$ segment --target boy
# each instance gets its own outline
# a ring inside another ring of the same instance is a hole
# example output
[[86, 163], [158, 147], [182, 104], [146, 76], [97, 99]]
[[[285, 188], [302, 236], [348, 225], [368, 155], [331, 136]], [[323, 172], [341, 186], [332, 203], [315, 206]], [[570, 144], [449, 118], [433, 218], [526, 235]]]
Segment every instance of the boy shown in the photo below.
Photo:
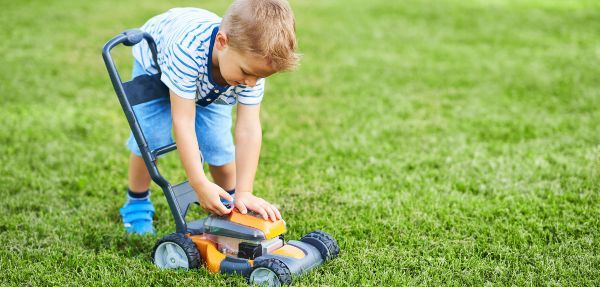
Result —
[[[213, 13], [198, 8], [174, 8], [151, 19], [140, 28], [151, 35], [157, 44], [158, 62], [161, 69], [161, 80], [169, 89], [169, 98], [156, 99], [133, 107], [151, 150], [172, 143], [171, 131], [173, 131], [181, 160], [190, 184], [196, 192], [203, 209], [214, 214], [222, 215], [232, 212], [221, 201], [232, 201], [235, 192], [234, 207], [244, 214], [249, 210], [259, 213], [265, 220], [281, 219], [280, 211], [268, 202], [251, 194], [260, 152], [262, 133], [259, 117], [260, 105], [264, 92], [265, 78], [277, 72], [289, 70], [296, 66], [299, 58], [296, 49], [294, 18], [291, 8], [285, 0], [236, 0], [228, 9], [222, 19]], [[128, 200], [119, 212], [129, 233], [154, 234], [152, 222], [154, 209], [149, 197], [150, 178], [134, 138], [130, 136], [127, 145], [132, 152], [129, 159]], [[144, 74], [154, 74], [158, 71], [152, 65], [152, 57], [146, 42], [142, 42], [133, 48], [134, 59], [133, 77]], [[235, 148], [230, 130], [232, 122], [232, 106], [237, 103], [237, 116], [235, 128]], [[214, 183], [210, 182], [204, 174], [201, 162], [202, 156], [208, 164]]]

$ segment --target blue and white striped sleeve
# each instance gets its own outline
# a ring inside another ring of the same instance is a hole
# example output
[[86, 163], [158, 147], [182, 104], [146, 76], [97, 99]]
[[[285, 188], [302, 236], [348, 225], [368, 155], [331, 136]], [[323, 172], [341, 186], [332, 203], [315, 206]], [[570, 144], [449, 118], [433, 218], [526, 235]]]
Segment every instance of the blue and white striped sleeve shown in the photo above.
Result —
[[196, 95], [196, 81], [198, 77], [200, 64], [195, 61], [194, 52], [179, 44], [172, 44], [164, 50], [164, 60], [161, 64], [161, 81], [174, 92], [181, 97], [188, 99], [195, 99]]
[[254, 87], [248, 87], [243, 85], [237, 86], [236, 93], [238, 97], [238, 103], [246, 105], [255, 105], [260, 104], [264, 95], [265, 85], [265, 78], [259, 79]]

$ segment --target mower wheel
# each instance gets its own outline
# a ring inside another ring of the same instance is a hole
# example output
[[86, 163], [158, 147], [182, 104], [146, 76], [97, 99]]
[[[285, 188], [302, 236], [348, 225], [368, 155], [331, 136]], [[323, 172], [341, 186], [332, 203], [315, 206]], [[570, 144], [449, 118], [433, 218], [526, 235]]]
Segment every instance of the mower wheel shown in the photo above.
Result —
[[176, 269], [181, 268], [185, 269], [198, 268], [201, 264], [201, 258], [198, 250], [196, 246], [190, 238], [180, 233], [172, 233], [158, 240], [153, 250], [152, 255], [153, 261], [155, 265], [162, 269]]
[[292, 282], [292, 277], [291, 273], [289, 269], [281, 260], [274, 258], [268, 258], [270, 259], [261, 260], [255, 263], [253, 269], [248, 278], [249, 284], [255, 284], [261, 286], [269, 286], [269, 287], [285, 285], [290, 285]]
[[317, 248], [325, 261], [330, 260], [335, 258], [339, 255], [340, 249], [336, 241], [332, 236], [325, 232], [321, 231], [313, 231], [304, 236], [300, 241], [307, 243]]

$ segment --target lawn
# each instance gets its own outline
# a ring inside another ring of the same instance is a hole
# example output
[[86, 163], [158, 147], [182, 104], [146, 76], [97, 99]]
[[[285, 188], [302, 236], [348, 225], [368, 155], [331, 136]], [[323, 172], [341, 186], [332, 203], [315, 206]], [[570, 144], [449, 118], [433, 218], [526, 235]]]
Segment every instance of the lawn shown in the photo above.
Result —
[[[291, 0], [297, 18], [297, 32], [303, 59], [299, 70], [270, 77], [262, 108], [263, 146], [254, 192], [279, 206], [288, 225], [287, 238], [294, 239], [319, 228], [333, 234], [342, 248], [340, 257], [297, 281], [299, 286], [497, 285], [538, 286], [591, 286], [599, 284], [600, 272], [600, 21], [600, 4], [596, 1], [507, 0], [311, 1]], [[163, 193], [154, 184], [152, 197], [157, 209], [157, 237], [126, 237], [117, 211], [125, 197], [128, 152], [124, 145], [129, 130], [101, 60], [100, 49], [107, 40], [125, 29], [141, 26], [145, 20], [174, 6], [201, 6], [222, 15], [228, 1], [3, 1], [0, 22], [0, 98], [0, 286], [194, 286], [245, 285], [245, 279], [211, 274], [204, 269], [189, 271], [161, 271], [154, 267], [149, 256], [156, 239], [175, 230]], [[184, 172], [175, 153], [161, 162], [160, 169], [172, 182], [184, 181]], [[121, 47], [114, 52], [122, 75], [128, 75], [132, 64], [129, 49]]]

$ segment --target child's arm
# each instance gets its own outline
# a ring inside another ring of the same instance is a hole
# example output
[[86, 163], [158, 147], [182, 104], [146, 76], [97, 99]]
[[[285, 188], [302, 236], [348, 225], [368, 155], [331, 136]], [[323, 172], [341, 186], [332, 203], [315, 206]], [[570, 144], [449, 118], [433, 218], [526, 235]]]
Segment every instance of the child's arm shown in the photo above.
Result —
[[259, 116], [260, 110], [260, 105], [249, 105], [239, 104], [237, 107], [237, 113], [235, 129], [236, 155], [236, 196], [235, 205], [242, 213], [246, 213], [247, 209], [255, 211], [261, 214], [265, 220], [269, 218], [272, 220], [281, 219], [281, 215], [277, 209], [269, 203], [258, 197], [252, 195], [254, 178], [256, 173], [259, 157], [262, 139], [262, 130]]
[[195, 131], [195, 113], [196, 105], [194, 99], [187, 99], [180, 97], [170, 90], [170, 96], [173, 124], [173, 128], [179, 154], [190, 184], [196, 192], [200, 202], [201, 207], [207, 211], [220, 215], [226, 214], [230, 212], [220, 201], [220, 197], [230, 201], [233, 200], [231, 196], [219, 186], [209, 181], [205, 175], [201, 161], [201, 157]]

